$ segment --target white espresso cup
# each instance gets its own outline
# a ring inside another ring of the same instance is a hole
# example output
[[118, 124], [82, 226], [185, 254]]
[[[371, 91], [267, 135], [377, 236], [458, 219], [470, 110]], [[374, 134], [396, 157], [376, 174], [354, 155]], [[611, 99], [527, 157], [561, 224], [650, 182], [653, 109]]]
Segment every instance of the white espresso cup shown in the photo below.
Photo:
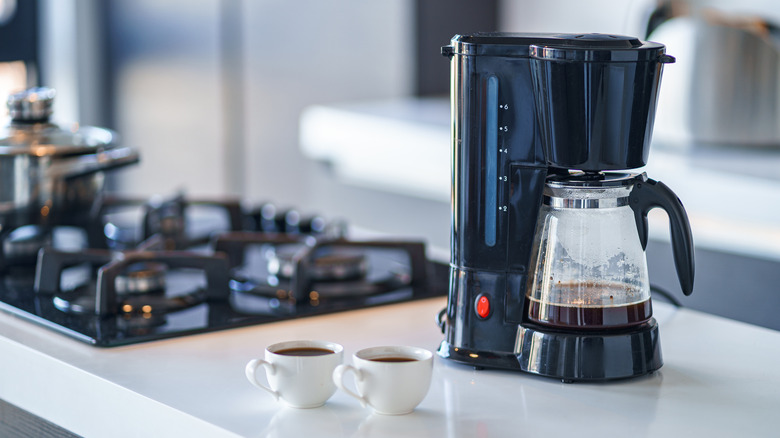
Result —
[[[363, 406], [369, 405], [376, 413], [388, 415], [399, 415], [411, 412], [424, 398], [429, 390], [433, 367], [433, 354], [429, 351], [421, 348], [405, 346], [385, 346], [363, 349], [354, 354], [352, 366], [345, 364], [337, 366], [333, 374], [333, 379], [338, 388], [360, 401]], [[344, 376], [349, 370], [354, 373], [356, 393], [344, 386]]]
[[[337, 390], [332, 380], [332, 375], [335, 369], [343, 360], [343, 347], [337, 343], [309, 340], [299, 340], [273, 344], [265, 349], [264, 359], [254, 359], [245, 366], [246, 377], [254, 385], [268, 392], [289, 406], [297, 408], [311, 408], [323, 405]], [[264, 370], [269, 386], [264, 385], [257, 379], [257, 371], [261, 366]]]

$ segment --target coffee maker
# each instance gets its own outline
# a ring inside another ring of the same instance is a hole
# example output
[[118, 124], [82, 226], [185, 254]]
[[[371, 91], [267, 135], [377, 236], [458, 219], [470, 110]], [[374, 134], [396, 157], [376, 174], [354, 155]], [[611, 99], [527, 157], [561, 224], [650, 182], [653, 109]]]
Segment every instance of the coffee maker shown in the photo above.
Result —
[[601, 381], [645, 375], [662, 367], [658, 324], [652, 316], [645, 252], [648, 235], [647, 212], [658, 206], [669, 214], [674, 259], [683, 293], [692, 293], [694, 273], [693, 243], [687, 215], [680, 201], [668, 187], [640, 173], [626, 172], [646, 165], [663, 65], [674, 61], [660, 44], [617, 35], [573, 34], [479, 33], [455, 36], [441, 53], [451, 59], [452, 147], [452, 206], [451, 269], [448, 305], [438, 317], [445, 336], [438, 353], [443, 357], [482, 368], [513, 369], [568, 381]]

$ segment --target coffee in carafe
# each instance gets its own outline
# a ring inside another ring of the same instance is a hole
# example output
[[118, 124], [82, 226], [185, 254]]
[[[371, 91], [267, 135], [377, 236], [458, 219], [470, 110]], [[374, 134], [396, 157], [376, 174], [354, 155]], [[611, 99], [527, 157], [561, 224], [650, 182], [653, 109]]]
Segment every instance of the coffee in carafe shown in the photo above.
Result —
[[652, 315], [652, 309], [649, 297], [635, 303], [612, 303], [618, 297], [627, 293], [621, 285], [577, 282], [554, 285], [548, 294], [550, 299], [544, 302], [539, 299], [529, 297], [528, 304], [529, 308], [528, 315], [529, 320], [538, 324], [569, 330], [585, 329], [589, 330], [608, 329], [616, 329], [640, 325], [648, 321]]

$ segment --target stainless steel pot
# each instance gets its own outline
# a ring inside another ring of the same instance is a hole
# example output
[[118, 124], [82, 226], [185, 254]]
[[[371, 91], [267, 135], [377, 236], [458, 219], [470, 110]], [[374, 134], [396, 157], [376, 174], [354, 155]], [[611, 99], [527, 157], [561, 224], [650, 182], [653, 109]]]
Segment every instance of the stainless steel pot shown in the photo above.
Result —
[[55, 91], [49, 88], [35, 88], [12, 95], [7, 99], [11, 123], [0, 131], [0, 231], [30, 224], [41, 225], [76, 225], [81, 223], [100, 200], [104, 185], [104, 172], [139, 162], [138, 152], [126, 147], [119, 147], [116, 133], [107, 129], [74, 124], [64, 128], [49, 122]]

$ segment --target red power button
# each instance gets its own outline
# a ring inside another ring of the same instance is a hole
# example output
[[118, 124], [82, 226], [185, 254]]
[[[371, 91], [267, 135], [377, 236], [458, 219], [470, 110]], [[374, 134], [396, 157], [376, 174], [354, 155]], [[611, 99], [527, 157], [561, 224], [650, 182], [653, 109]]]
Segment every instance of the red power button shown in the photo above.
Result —
[[478, 297], [476, 304], [476, 312], [480, 318], [487, 318], [490, 313], [490, 300], [485, 296], [483, 295]]

